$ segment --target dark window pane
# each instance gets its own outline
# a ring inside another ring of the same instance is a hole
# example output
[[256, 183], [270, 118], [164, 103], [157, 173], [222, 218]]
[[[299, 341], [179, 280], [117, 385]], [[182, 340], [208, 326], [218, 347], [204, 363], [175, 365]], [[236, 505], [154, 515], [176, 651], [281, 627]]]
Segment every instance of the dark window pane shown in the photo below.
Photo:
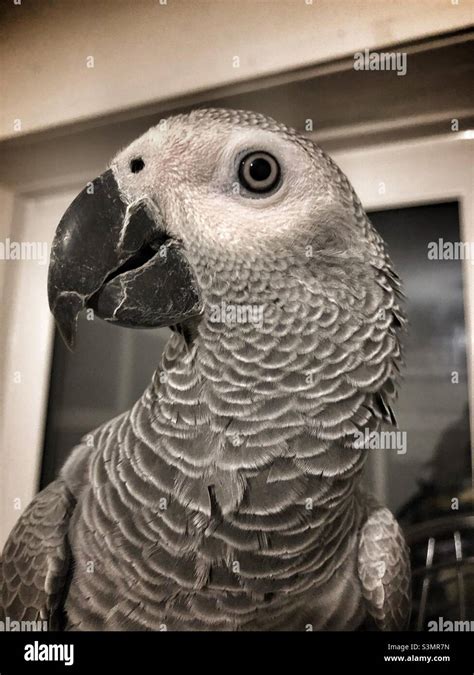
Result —
[[470, 484], [471, 471], [465, 325], [463, 295], [462, 260], [429, 260], [428, 255], [428, 242], [456, 242], [460, 240], [459, 214], [457, 201], [373, 212], [369, 214], [374, 225], [388, 244], [391, 258], [404, 283], [409, 329], [405, 342], [406, 366], [396, 409], [399, 428], [407, 431], [407, 451], [405, 455], [391, 451], [387, 452], [388, 504], [395, 510], [401, 509], [408, 522], [424, 520], [438, 513], [451, 513], [451, 498], [459, 496], [457, 488]]

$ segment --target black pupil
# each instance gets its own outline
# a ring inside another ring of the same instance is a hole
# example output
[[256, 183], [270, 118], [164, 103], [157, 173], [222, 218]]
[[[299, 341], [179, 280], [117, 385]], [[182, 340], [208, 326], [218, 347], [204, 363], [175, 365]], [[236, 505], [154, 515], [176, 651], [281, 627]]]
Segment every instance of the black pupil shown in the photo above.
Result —
[[249, 173], [253, 180], [258, 181], [263, 181], [267, 179], [271, 174], [272, 168], [270, 164], [266, 159], [262, 158], [255, 158], [251, 163], [249, 169]]
[[140, 158], [136, 158], [131, 161], [130, 166], [132, 173], [137, 173], [141, 171], [144, 167], [144, 161]]

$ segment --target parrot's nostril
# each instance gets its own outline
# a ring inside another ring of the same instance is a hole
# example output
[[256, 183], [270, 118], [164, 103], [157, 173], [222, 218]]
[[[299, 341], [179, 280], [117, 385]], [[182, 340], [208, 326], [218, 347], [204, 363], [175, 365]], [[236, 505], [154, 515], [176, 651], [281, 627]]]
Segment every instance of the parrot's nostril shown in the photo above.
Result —
[[139, 158], [132, 159], [130, 163], [130, 168], [132, 172], [133, 173], [137, 173], [141, 171], [144, 167], [145, 165], [143, 159], [139, 157]]

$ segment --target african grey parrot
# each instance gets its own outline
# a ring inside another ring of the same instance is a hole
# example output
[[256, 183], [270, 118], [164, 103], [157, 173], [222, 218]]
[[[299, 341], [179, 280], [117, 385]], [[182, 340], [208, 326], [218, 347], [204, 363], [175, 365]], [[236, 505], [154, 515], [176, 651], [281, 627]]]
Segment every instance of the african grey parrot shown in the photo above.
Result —
[[137, 327], [171, 326], [173, 332], [151, 384], [132, 409], [100, 427], [75, 448], [55, 481], [36, 496], [12, 531], [3, 554], [1, 605], [11, 619], [47, 619], [50, 626], [68, 629], [237, 630], [346, 630], [371, 627], [386, 630], [404, 628], [410, 611], [409, 553], [395, 518], [359, 487], [367, 450], [355, 441], [362, 429], [377, 430], [383, 420], [393, 421], [391, 409], [401, 356], [399, 339], [405, 320], [399, 306], [400, 285], [380, 238], [373, 229], [346, 177], [318, 145], [261, 113], [202, 108], [169, 119], [150, 130], [117, 155], [106, 172], [89, 184], [64, 214], [53, 242], [49, 275], [49, 303], [65, 341], [73, 344], [77, 314], [87, 306], [108, 322]]

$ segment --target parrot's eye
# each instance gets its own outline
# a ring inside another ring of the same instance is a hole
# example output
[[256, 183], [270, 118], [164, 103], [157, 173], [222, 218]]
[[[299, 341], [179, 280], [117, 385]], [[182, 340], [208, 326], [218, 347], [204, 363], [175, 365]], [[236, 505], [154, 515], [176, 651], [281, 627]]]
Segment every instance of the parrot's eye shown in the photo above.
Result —
[[132, 173], [137, 173], [141, 171], [144, 167], [145, 165], [143, 160], [140, 156], [139, 158], [135, 158], [131, 160], [130, 164], [130, 168]]
[[281, 172], [280, 167], [276, 159], [270, 154], [266, 152], [252, 152], [244, 157], [240, 162], [239, 171], [239, 179], [242, 185], [248, 190], [255, 193], [265, 193], [271, 191], [279, 182]]

